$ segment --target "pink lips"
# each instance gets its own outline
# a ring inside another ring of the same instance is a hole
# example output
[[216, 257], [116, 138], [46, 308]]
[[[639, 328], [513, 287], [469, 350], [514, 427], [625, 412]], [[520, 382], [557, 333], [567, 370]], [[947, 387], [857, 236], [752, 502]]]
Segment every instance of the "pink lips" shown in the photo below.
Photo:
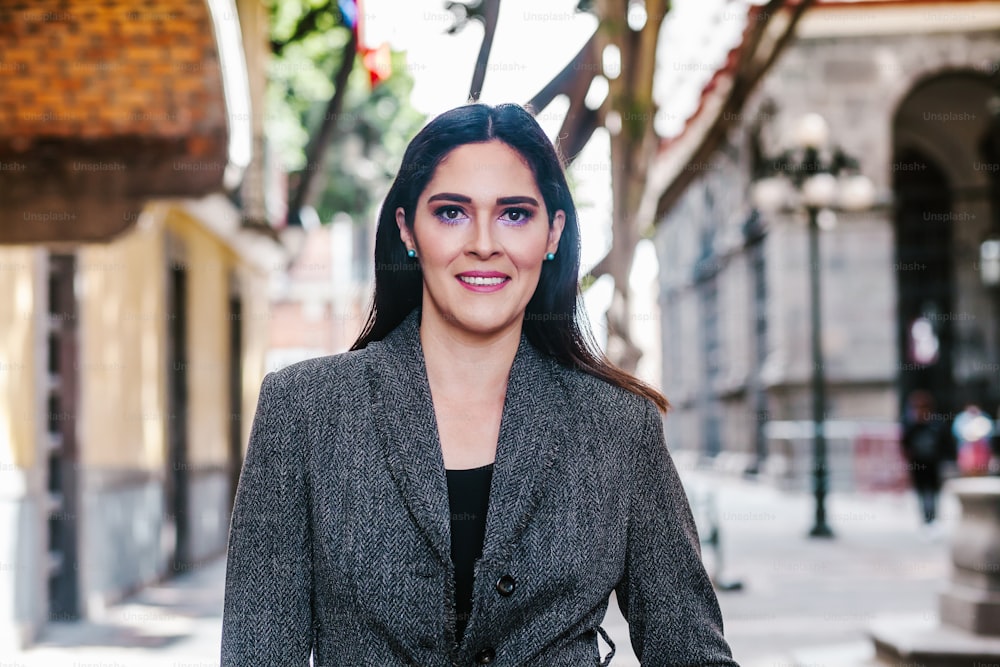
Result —
[[[510, 278], [505, 274], [494, 271], [467, 271], [457, 275], [456, 279], [462, 286], [471, 291], [482, 293], [496, 292], [504, 287], [510, 282]], [[461, 280], [461, 276], [470, 277], [493, 278], [505, 278], [502, 282], [491, 285], [474, 285]]]

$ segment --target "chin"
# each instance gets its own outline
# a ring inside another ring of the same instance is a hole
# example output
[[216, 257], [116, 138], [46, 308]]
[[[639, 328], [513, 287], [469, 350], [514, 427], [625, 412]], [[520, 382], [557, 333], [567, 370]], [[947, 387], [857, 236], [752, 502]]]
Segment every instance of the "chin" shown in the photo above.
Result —
[[502, 312], [495, 309], [484, 309], [480, 311], [451, 312], [448, 319], [458, 327], [473, 333], [484, 334], [496, 332], [508, 326], [517, 319], [514, 312]]

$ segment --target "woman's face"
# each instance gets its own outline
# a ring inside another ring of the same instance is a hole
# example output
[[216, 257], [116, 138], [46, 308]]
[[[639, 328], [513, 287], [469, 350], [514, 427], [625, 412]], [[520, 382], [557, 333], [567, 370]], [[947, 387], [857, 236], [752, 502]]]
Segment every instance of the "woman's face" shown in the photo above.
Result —
[[503, 142], [495, 141], [458, 146], [442, 160], [416, 203], [413, 233], [406, 227], [403, 208], [397, 208], [396, 219], [403, 243], [416, 251], [423, 275], [423, 311], [445, 323], [475, 334], [489, 334], [519, 323], [537, 286], [545, 253], [556, 251], [565, 220], [564, 211], [556, 211], [551, 229], [548, 222], [549, 214], [532, 172], [518, 152]]

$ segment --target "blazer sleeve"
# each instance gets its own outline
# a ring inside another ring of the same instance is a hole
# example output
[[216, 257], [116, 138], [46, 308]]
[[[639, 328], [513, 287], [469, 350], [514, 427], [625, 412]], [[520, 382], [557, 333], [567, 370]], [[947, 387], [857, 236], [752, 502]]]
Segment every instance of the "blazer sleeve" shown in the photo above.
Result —
[[246, 456], [238, 482], [230, 528], [225, 580], [221, 654], [221, 667], [308, 666], [312, 647], [312, 565], [305, 449], [307, 445], [297, 399], [291, 395], [281, 374], [268, 373], [263, 380]]
[[697, 532], [685, 492], [666, 446], [660, 415], [652, 402], [646, 399], [638, 441], [634, 444], [636, 468], [633, 481], [631, 507], [628, 519], [626, 561], [622, 578], [615, 588], [618, 604], [628, 624], [633, 651], [643, 667], [690, 666], [738, 666], [723, 635], [721, 612], [710, 580], [702, 563]]

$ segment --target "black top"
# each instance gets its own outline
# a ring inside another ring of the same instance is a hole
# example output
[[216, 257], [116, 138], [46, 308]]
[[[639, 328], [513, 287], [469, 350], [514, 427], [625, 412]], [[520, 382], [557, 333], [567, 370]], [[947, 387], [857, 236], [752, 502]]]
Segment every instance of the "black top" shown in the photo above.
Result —
[[945, 423], [939, 420], [921, 422], [910, 420], [905, 420], [903, 426], [901, 441], [904, 453], [908, 460], [936, 466], [943, 460], [955, 460], [955, 448], [950, 432]]
[[457, 641], [461, 642], [468, 619], [471, 613], [474, 566], [475, 561], [481, 557], [484, 538], [489, 495], [493, 467], [492, 463], [482, 467], [470, 469], [446, 469], [451, 515], [451, 551], [455, 569], [455, 589], [457, 620]]

